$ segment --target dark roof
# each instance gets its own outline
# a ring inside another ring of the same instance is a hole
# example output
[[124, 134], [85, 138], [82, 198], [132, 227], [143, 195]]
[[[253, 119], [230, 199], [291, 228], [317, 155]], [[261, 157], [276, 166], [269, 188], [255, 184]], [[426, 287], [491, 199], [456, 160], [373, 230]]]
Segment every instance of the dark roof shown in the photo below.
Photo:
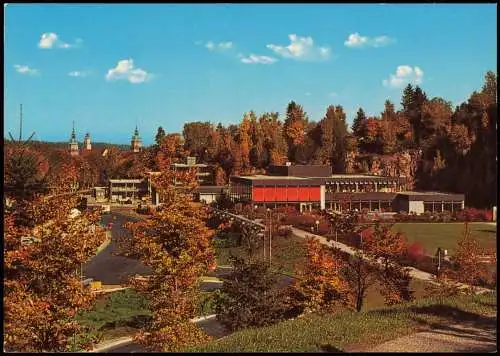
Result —
[[389, 192], [364, 192], [352, 193], [334, 192], [330, 193], [326, 192], [325, 195], [325, 201], [340, 201], [344, 200], [347, 201], [374, 200], [391, 201], [395, 198], [397, 193]]
[[430, 201], [465, 201], [465, 194], [449, 193], [436, 192], [414, 191], [409, 191], [407, 192], [398, 192], [398, 199], [406, 199], [409, 201], [425, 201], [423, 202]]
[[311, 185], [316, 186], [334, 184], [338, 182], [377, 182], [381, 183], [388, 182], [406, 182], [406, 177], [391, 177], [368, 175], [352, 174], [343, 174], [341, 175], [332, 175], [328, 177], [316, 177], [312, 176], [308, 177], [284, 176], [271, 176], [265, 175], [243, 176], [232, 176], [230, 181], [249, 184], [253, 186], [280, 185], [307, 186]]
[[332, 167], [325, 165], [292, 165], [288, 166], [284, 165], [279, 166], [275, 165], [270, 165], [267, 170], [268, 175], [281, 176], [309, 177], [329, 177], [332, 173]]
[[221, 193], [229, 188], [228, 186], [199, 186], [195, 191], [199, 193], [207, 193], [205, 194], [212, 193]]

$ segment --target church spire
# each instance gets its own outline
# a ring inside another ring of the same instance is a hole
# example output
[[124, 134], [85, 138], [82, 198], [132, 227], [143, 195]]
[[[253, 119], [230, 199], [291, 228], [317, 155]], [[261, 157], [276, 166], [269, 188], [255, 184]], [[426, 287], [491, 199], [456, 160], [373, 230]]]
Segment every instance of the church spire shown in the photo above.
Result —
[[78, 143], [76, 139], [75, 126], [74, 120], [73, 123], [71, 137], [69, 144], [70, 153], [72, 156], [76, 156], [80, 154], [79, 153]]
[[75, 126], [74, 120], [73, 119], [72, 126], [73, 124], [72, 129], [71, 138], [71, 142], [75, 142], [76, 141]]
[[136, 125], [133, 136], [132, 137], [131, 144], [131, 148], [133, 152], [140, 152], [142, 149], [142, 141], [140, 138], [138, 129], [137, 125]]

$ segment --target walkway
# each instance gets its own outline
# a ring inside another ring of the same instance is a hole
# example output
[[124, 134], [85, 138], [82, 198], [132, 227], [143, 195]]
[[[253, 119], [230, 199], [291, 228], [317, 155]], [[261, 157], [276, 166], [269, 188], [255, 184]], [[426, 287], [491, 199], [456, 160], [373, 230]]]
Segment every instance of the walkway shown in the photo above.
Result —
[[[97, 345], [90, 352], [143, 352], [146, 350], [141, 345], [134, 343], [134, 336], [124, 336], [111, 340], [107, 340]], [[228, 335], [228, 333], [217, 320], [215, 314], [194, 318], [189, 321], [195, 323], [208, 334], [216, 338], [220, 338]]]
[[370, 352], [493, 352], [497, 350], [496, 335], [496, 320], [493, 325], [481, 327], [468, 323], [443, 325], [431, 331], [415, 333], [394, 339], [381, 344], [367, 351]]
[[[333, 241], [329, 241], [324, 237], [293, 227], [292, 230], [293, 234], [301, 238], [312, 237], [316, 238], [320, 243], [332, 247], [337, 248], [346, 253], [353, 255], [356, 253], [356, 249], [342, 243]], [[409, 271], [411, 277], [417, 279], [429, 282], [434, 283], [435, 276], [433, 274], [417, 269], [413, 267], [407, 267]], [[476, 294], [481, 294], [487, 292], [494, 292], [486, 288], [476, 287]], [[460, 288], [468, 288], [469, 286], [460, 282], [459, 284], [458, 284]], [[362, 258], [370, 262], [375, 262], [365, 256]]]

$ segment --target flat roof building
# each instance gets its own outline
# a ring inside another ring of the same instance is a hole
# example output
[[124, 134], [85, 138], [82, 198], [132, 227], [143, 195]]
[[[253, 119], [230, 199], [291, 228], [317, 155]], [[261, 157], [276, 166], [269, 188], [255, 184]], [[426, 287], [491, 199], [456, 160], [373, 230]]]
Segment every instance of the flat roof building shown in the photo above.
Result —
[[290, 205], [298, 207], [301, 211], [315, 208], [339, 211], [345, 208], [374, 211], [404, 211], [420, 213], [427, 211], [442, 211], [448, 208], [456, 210], [464, 205], [464, 195], [427, 192], [407, 192], [407, 177], [391, 177], [362, 174], [331, 174], [331, 166], [284, 165], [284, 166], [270, 166], [267, 175], [239, 176], [231, 177], [230, 196], [234, 201], [238, 201], [269, 206]]

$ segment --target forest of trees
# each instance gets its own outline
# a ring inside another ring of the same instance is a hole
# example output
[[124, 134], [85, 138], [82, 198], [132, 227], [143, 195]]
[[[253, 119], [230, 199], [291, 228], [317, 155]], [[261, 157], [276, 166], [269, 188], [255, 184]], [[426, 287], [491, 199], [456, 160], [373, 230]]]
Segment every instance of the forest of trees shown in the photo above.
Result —
[[[429, 98], [421, 88], [408, 85], [403, 92], [400, 111], [395, 111], [394, 104], [386, 100], [381, 116], [367, 117], [360, 107], [349, 130], [342, 105], [329, 106], [320, 122], [311, 122], [302, 106], [292, 101], [287, 108], [286, 118], [281, 122], [277, 113], [266, 113], [258, 117], [252, 112], [247, 113], [238, 125], [213, 125], [208, 122], [186, 123], [183, 135], [158, 129], [154, 144], [138, 154], [121, 150], [111, 145], [72, 157], [66, 147], [44, 143], [15, 141], [6, 142], [4, 150], [4, 195], [13, 201], [5, 205], [4, 224], [4, 259], [5, 349], [9, 351], [36, 352], [90, 349], [94, 340], [74, 318], [78, 312], [89, 309], [95, 303], [95, 295], [81, 285], [81, 265], [90, 260], [106, 239], [105, 230], [99, 226], [99, 212], [83, 211], [74, 216], [74, 207], [78, 205], [77, 189], [105, 184], [110, 177], [141, 177], [148, 171], [162, 171], [155, 181], [166, 203], [150, 219], [126, 225], [133, 237], [126, 255], [138, 258], [153, 270], [151, 277], [130, 282], [135, 289], [150, 300], [153, 321], [135, 337], [150, 350], [173, 351], [210, 339], [190, 319], [196, 316], [199, 294], [198, 279], [216, 266], [212, 241], [216, 230], [207, 226], [208, 209], [192, 201], [192, 191], [197, 185], [194, 172], [175, 172], [168, 167], [188, 155], [197, 155], [199, 160], [215, 164], [217, 184], [227, 184], [229, 175], [258, 173], [271, 164], [280, 164], [289, 161], [299, 164], [329, 164], [335, 173], [354, 172], [408, 176], [413, 178], [415, 188], [465, 192], [468, 205], [485, 208], [496, 204], [496, 162], [497, 76], [488, 71], [482, 91], [472, 93], [468, 101], [453, 109], [450, 103], [441, 98]], [[252, 265], [235, 264], [234, 283], [223, 290], [227, 297], [217, 310], [242, 324], [264, 325], [278, 320], [282, 312], [276, 300], [285, 300], [284, 307], [306, 311], [335, 311], [347, 308], [361, 310], [370, 275], [376, 274], [360, 262], [359, 254], [344, 263], [336, 253], [310, 240], [299, 280], [284, 298], [267, 293], [275, 283], [270, 279], [263, 279], [267, 272]], [[384, 264], [376, 278], [384, 287], [383, 296], [387, 305], [413, 299], [408, 270], [397, 263], [397, 256], [408, 249], [400, 233], [393, 234], [389, 227], [376, 224], [370, 234], [363, 236], [363, 252]], [[445, 274], [472, 284], [483, 274], [476, 261], [483, 251], [467, 227], [454, 256], [458, 268]], [[254, 232], [244, 233], [249, 246], [256, 246], [261, 237]], [[261, 281], [259, 293], [247, 293], [255, 285], [254, 281]], [[184, 192], [173, 186], [178, 181], [183, 182]], [[346, 221], [332, 222], [332, 226], [349, 225]], [[257, 310], [263, 314], [263, 320], [256, 320]], [[240, 278], [238, 273], [249, 274], [251, 278]], [[240, 319], [233, 318], [235, 310]]]
[[[33, 147], [40, 159], [48, 162], [44, 176], [53, 186], [56, 173], [62, 165], [70, 166], [77, 174], [80, 187], [106, 184], [107, 179], [121, 177], [140, 177], [147, 171], [161, 170], [163, 151], [173, 145], [179, 159], [186, 154], [198, 156], [198, 161], [216, 164], [216, 184], [227, 184], [231, 175], [262, 173], [269, 164], [283, 164], [287, 161], [297, 164], [327, 164], [332, 166], [334, 173], [364, 173], [394, 176], [404, 175], [409, 178], [414, 189], [465, 193], [467, 205], [484, 208], [496, 205], [496, 133], [497, 111], [497, 74], [487, 71], [482, 89], [472, 93], [467, 101], [454, 108], [451, 103], [440, 97], [429, 98], [422, 88], [408, 84], [402, 92], [401, 109], [397, 112], [394, 104], [387, 99], [379, 116], [367, 116], [361, 107], [357, 112], [349, 129], [345, 112], [341, 105], [329, 105], [319, 123], [310, 120], [304, 108], [293, 100], [286, 108], [286, 117], [282, 120], [277, 113], [264, 113], [258, 117], [252, 110], [245, 114], [239, 124], [224, 125], [198, 121], [185, 124], [182, 135], [174, 133], [167, 134], [161, 126], [155, 134], [155, 143], [137, 155], [111, 146], [104, 156], [102, 147], [74, 158], [69, 156], [67, 148], [38, 143]], [[9, 143], [3, 157], [9, 158]]]

